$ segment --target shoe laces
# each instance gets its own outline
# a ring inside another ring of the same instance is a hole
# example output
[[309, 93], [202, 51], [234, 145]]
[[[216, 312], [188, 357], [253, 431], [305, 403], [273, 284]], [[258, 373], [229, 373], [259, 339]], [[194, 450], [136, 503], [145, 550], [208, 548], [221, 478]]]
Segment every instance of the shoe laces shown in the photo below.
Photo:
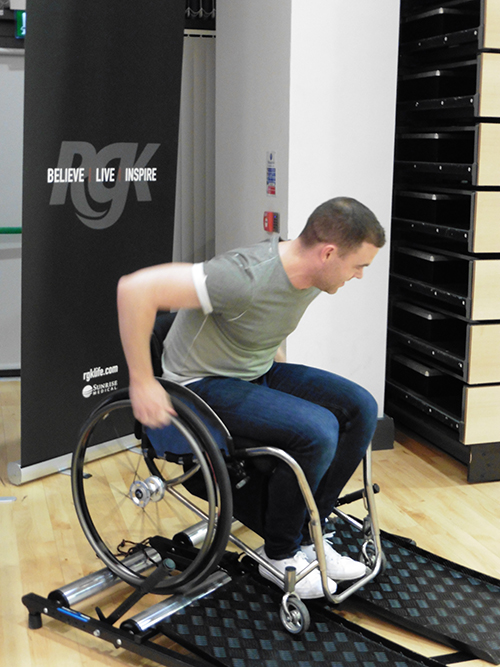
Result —
[[328, 541], [324, 540], [324, 545], [325, 557], [330, 560], [336, 563], [341, 563], [342, 557], [332, 546]]
[[304, 562], [304, 567], [308, 564], [308, 560], [306, 556], [303, 552], [304, 551], [298, 550], [295, 554], [292, 559], [295, 561], [299, 561]]

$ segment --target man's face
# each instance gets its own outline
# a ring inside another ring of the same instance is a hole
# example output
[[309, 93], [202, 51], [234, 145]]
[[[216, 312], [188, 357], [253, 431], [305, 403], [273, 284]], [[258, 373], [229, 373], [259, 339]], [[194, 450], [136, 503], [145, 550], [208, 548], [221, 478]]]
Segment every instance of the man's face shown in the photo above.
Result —
[[339, 255], [339, 249], [335, 246], [329, 246], [325, 251], [323, 267], [319, 275], [316, 284], [322, 291], [333, 294], [348, 281], [354, 278], [362, 279], [363, 275], [363, 270], [371, 264], [379, 249], [370, 243], [364, 242], [357, 249], [344, 255]]

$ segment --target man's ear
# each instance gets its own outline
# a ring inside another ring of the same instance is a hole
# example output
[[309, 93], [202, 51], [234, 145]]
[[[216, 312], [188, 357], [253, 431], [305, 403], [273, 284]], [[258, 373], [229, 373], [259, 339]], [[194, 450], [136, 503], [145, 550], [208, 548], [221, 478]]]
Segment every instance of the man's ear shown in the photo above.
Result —
[[321, 250], [321, 258], [323, 262], [327, 261], [328, 260], [333, 256], [339, 255], [338, 254], [338, 250], [336, 245], [332, 244], [324, 244]]

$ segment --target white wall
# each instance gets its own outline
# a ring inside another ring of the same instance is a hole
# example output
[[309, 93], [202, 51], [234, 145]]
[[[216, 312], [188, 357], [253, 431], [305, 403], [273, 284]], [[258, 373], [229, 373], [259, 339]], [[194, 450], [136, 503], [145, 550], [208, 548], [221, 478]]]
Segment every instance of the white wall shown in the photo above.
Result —
[[[4, 55], [0, 55], [0, 227], [21, 227], [22, 209], [22, 157], [23, 135], [24, 71], [24, 55]], [[0, 235], [0, 370], [20, 370], [21, 289], [21, 235]]]
[[[391, 205], [399, 11], [399, 0], [256, 0], [219, 0], [217, 32], [217, 227], [218, 251], [262, 238], [262, 213], [270, 204], [262, 190], [267, 146], [278, 151], [278, 196], [272, 205], [282, 215], [286, 237], [295, 237], [303, 227], [310, 212], [322, 201], [338, 195], [354, 196], [371, 208], [389, 233]], [[377, 399], [381, 416], [384, 398], [389, 243], [366, 272], [364, 280], [351, 282], [332, 298], [322, 294], [308, 310], [297, 331], [287, 340], [288, 361], [311, 364], [346, 376], [368, 388]], [[245, 225], [241, 228], [234, 224], [234, 216]]]
[[[292, 10], [291, 96], [289, 202], [289, 232], [292, 237], [299, 233], [308, 214], [319, 203], [333, 196], [345, 195], [357, 198], [373, 210], [386, 230], [389, 242], [392, 189], [395, 108], [399, 23], [399, 2], [395, 0], [355, 0], [347, 3], [342, 0], [294, 0]], [[381, 411], [384, 396], [389, 250], [388, 242], [360, 281], [351, 281], [333, 297], [322, 295], [308, 311], [297, 331], [290, 337], [287, 347], [289, 359], [328, 369], [350, 378], [368, 388], [377, 399]], [[318, 21], [318, 16], [324, 16], [326, 20]]]
[[[288, 179], [290, 44], [290, 0], [218, 0], [217, 10], [216, 65], [216, 251], [219, 253], [237, 246], [253, 243], [264, 238], [263, 217], [265, 210], [278, 211], [286, 224], [288, 205]], [[276, 150], [277, 162], [277, 195], [269, 198], [266, 188], [266, 153]]]

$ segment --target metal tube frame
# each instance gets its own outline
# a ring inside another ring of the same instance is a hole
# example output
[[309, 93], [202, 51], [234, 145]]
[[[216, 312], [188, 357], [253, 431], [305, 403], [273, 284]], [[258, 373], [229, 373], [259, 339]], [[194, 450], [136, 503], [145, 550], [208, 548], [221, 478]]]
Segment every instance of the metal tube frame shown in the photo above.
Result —
[[[262, 446], [245, 450], [244, 457], [249, 458], [266, 455], [271, 455], [285, 462], [294, 472], [310, 518], [310, 531], [318, 558], [297, 574], [294, 581], [299, 582], [315, 569], [319, 567], [325, 597], [331, 604], [338, 605], [374, 578], [379, 573], [382, 566], [383, 558], [379, 526], [375, 503], [371, 472], [372, 466], [372, 450], [370, 445], [363, 460], [364, 498], [368, 514], [365, 520], [369, 520], [369, 537], [374, 550], [375, 558], [373, 566], [366, 575], [355, 581], [340, 594], [331, 594], [329, 590], [322, 527], [315, 500], [302, 468], [291, 455], [278, 448]], [[58, 591], [69, 604], [79, 601], [111, 586], [119, 579], [108, 570], [102, 570]], [[202, 520], [196, 527], [197, 542], [205, 540], [207, 533], [213, 531], [214, 517], [208, 515], [172, 486], [167, 486], [166, 491], [176, 498]], [[247, 555], [271, 572], [287, 586], [287, 580], [284, 575], [260, 555], [231, 532], [228, 539]], [[152, 553], [148, 557], [144, 555], [135, 557], [134, 563], [126, 559], [125, 563], [138, 572], [153, 565]], [[336, 508], [332, 511], [359, 530], [365, 530], [365, 525]], [[157, 608], [162, 608], [162, 613], [167, 615], [172, 612], [166, 612], [164, 603], [160, 603]], [[156, 615], [146, 613], [145, 615], [149, 620]], [[240, 526], [240, 522], [234, 522], [234, 526]]]
[[[310, 530], [318, 558], [300, 572], [284, 575], [266, 561], [262, 556], [231, 533], [228, 540], [257, 562], [272, 572], [283, 582], [285, 598], [290, 595], [296, 595], [294, 585], [318, 567], [320, 571], [325, 598], [332, 604], [337, 605], [375, 577], [381, 569], [383, 557], [371, 475], [371, 445], [363, 461], [364, 487], [364, 497], [369, 519], [369, 537], [375, 552], [375, 559], [372, 569], [338, 595], [331, 594], [329, 590], [323, 539], [323, 533], [318, 510], [309, 485], [302, 469], [292, 456], [282, 450], [271, 447], [259, 447], [245, 450], [245, 457], [272, 455], [285, 462], [294, 471], [310, 517]], [[206, 581], [189, 591], [171, 596], [130, 618], [122, 624], [122, 628], [131, 633], [141, 635], [179, 610], [222, 586], [230, 580], [229, 575], [222, 571], [216, 571], [210, 575]], [[106, 568], [49, 594], [49, 600], [59, 601], [69, 607], [111, 587], [120, 581], [119, 577]], [[197, 542], [205, 540], [211, 524], [211, 518], [171, 486], [167, 491], [203, 520], [193, 527]], [[147, 553], [136, 554], [125, 559], [126, 564], [138, 573], [152, 567], [158, 555], [150, 548]], [[366, 525], [334, 508], [334, 514], [348, 521], [359, 530], [366, 530]], [[242, 525], [238, 521], [234, 521], [233, 529]]]
[[[378, 519], [376, 510], [371, 471], [372, 465], [372, 451], [371, 443], [363, 460], [364, 494], [370, 525], [371, 538], [375, 554], [375, 561], [372, 568], [362, 577], [354, 582], [341, 593], [332, 595], [329, 590], [323, 539], [323, 533], [318, 510], [310, 487], [302, 469], [292, 456], [282, 450], [272, 447], [258, 447], [245, 450], [245, 457], [252, 457], [266, 455], [272, 455], [283, 461], [294, 471], [310, 517], [310, 530], [317, 557], [309, 566], [296, 575], [297, 583], [317, 567], [319, 567], [325, 597], [331, 604], [338, 605], [377, 576], [382, 567], [383, 557]], [[231, 535], [230, 540], [260, 564], [286, 583], [284, 576], [257, 553], [248, 547], [240, 540]], [[362, 530], [364, 526], [353, 520], [338, 509], [333, 509], [334, 513], [351, 522], [357, 528]]]
[[[354, 582], [341, 593], [332, 595], [329, 590], [323, 539], [323, 532], [318, 510], [309, 484], [301, 467], [292, 456], [278, 448], [264, 446], [244, 450], [244, 458], [271, 455], [276, 457], [283, 461], [294, 471], [310, 517], [310, 531], [318, 558], [296, 575], [297, 583], [319, 566], [325, 598], [332, 604], [338, 605], [378, 575], [382, 567], [383, 557], [379, 525], [376, 509], [372, 478], [372, 448], [370, 444], [363, 460], [364, 498], [368, 514], [366, 518], [369, 522], [370, 540], [374, 550], [375, 558], [373, 566], [364, 576]], [[228, 540], [257, 562], [271, 572], [286, 585], [286, 580], [283, 574], [273, 566], [257, 552], [231, 533]], [[365, 525], [334, 507], [333, 513], [350, 523], [357, 529], [361, 531], [365, 530]], [[207, 519], [203, 512], [191, 505], [191, 509], [201, 517]]]

